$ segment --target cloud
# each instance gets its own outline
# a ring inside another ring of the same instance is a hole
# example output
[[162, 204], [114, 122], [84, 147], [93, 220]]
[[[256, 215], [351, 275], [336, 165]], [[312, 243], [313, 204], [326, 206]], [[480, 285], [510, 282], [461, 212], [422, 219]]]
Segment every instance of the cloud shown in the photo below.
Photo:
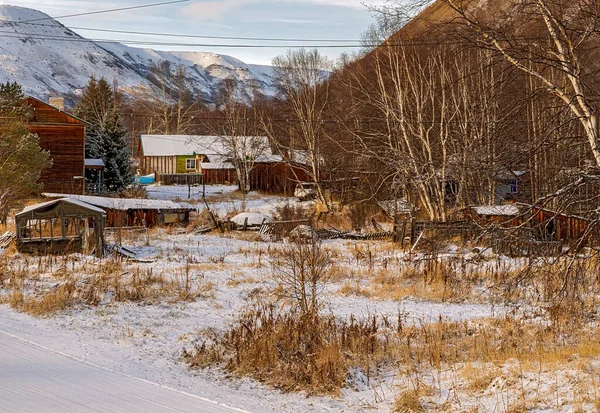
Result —
[[188, 6], [183, 8], [180, 12], [181, 15], [190, 17], [196, 20], [223, 20], [226, 15], [231, 11], [239, 8], [247, 4], [252, 2], [252, 0], [203, 0], [201, 1], [196, 1]]

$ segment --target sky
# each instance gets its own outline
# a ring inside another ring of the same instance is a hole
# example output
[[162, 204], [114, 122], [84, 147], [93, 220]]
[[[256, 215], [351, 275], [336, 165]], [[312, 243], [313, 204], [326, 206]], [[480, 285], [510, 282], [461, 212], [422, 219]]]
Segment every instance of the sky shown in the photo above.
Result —
[[[210, 46], [223, 44], [284, 46], [293, 45], [315, 46], [320, 45], [351, 45], [343, 48], [320, 48], [321, 53], [335, 60], [342, 52], [355, 52], [360, 36], [374, 20], [365, 4], [381, 4], [385, 0], [192, 0], [188, 2], [141, 9], [84, 16], [58, 18], [67, 27], [79, 27], [73, 30], [86, 38], [100, 39], [202, 44], [197, 46], [165, 45], [152, 45], [147, 47], [165, 50], [211, 51], [236, 57], [248, 63], [261, 64], [270, 64], [274, 57], [285, 53], [288, 47], [247, 48]], [[162, 2], [166, 0], [0, 0], [0, 4], [8, 4], [37, 9], [53, 17]], [[302, 42], [227, 40], [155, 36], [89, 31], [81, 28], [120, 30], [143, 32], [242, 37], [254, 37], [306, 39]], [[348, 40], [351, 42], [311, 42], [307, 39], [322, 39]]]

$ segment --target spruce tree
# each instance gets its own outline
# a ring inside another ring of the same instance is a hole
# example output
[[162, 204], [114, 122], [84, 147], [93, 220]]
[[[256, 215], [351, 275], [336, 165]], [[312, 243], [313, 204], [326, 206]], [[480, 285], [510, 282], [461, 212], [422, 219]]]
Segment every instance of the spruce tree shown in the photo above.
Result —
[[97, 80], [92, 76], [75, 110], [77, 116], [90, 123], [86, 136], [86, 147], [85, 154], [86, 158], [101, 159], [105, 162], [105, 184], [110, 191], [117, 192], [121, 191], [133, 182], [131, 159], [131, 150], [128, 144], [128, 134], [117, 105], [116, 90], [112, 88], [104, 78]]

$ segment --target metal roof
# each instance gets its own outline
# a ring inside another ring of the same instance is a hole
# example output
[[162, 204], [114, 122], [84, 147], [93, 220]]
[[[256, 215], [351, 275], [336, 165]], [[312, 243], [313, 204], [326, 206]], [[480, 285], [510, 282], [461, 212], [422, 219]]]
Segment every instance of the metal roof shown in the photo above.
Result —
[[116, 210], [178, 210], [184, 209], [195, 210], [188, 205], [184, 205], [168, 200], [143, 199], [125, 198], [113, 198], [93, 196], [62, 194], [46, 193], [42, 193], [43, 196], [51, 198], [68, 198], [72, 200], [78, 200], [84, 202], [82, 203], [93, 205], [97, 207]]
[[486, 216], [514, 216], [519, 215], [519, 208], [514, 205], [488, 205], [484, 206], [475, 206], [471, 208], [479, 215]]
[[[141, 146], [143, 156], [179, 156], [196, 154], [203, 155], [228, 155], [232, 151], [223, 142], [223, 137], [217, 136], [185, 135], [141, 135]], [[247, 137], [265, 147], [265, 153], [270, 155], [271, 153], [269, 142], [267, 137], [261, 136], [256, 137]]]
[[104, 161], [101, 159], [85, 159], [84, 163], [86, 167], [87, 166], [100, 166], [104, 167], [105, 165]]
[[26, 206], [20, 213], [16, 214], [16, 217], [20, 217], [25, 215], [33, 211], [46, 208], [53, 205], [60, 203], [67, 203], [76, 206], [81, 207], [94, 212], [99, 213], [106, 215], [105, 211], [97, 207], [79, 200], [70, 198], [61, 198], [59, 199], [55, 199], [47, 202]]

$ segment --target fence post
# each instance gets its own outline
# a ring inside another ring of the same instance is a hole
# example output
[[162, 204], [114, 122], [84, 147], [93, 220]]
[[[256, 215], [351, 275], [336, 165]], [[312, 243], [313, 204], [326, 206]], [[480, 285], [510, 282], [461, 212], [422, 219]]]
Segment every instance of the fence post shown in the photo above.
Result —
[[186, 181], [188, 188], [188, 199], [192, 198], [191, 197], [191, 188], [190, 177], [188, 173], [186, 176]]

